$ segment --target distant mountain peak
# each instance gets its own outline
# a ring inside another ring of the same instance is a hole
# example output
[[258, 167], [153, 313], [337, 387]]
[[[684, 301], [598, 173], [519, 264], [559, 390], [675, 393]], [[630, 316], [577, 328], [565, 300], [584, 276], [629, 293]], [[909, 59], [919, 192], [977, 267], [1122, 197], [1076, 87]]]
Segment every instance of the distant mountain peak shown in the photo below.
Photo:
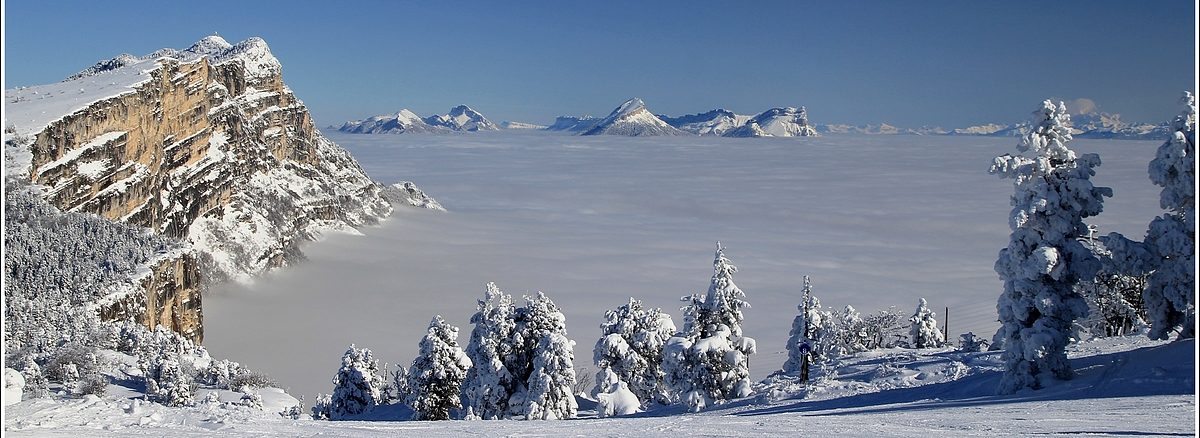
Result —
[[407, 109], [403, 109], [394, 114], [375, 116], [365, 120], [347, 121], [339, 130], [344, 132], [370, 134], [385, 133], [397, 134], [402, 133], [435, 133], [455, 131], [470, 131], [468, 132], [495, 130], [500, 129], [479, 112], [472, 109], [466, 105], [459, 105], [450, 109], [449, 114], [422, 117]]
[[818, 136], [817, 130], [809, 124], [806, 108], [802, 106], [798, 109], [794, 107], [778, 107], [770, 109], [753, 117], [740, 127], [726, 132], [723, 136], [734, 137], [781, 137]]
[[611, 112], [609, 116], [597, 123], [580, 135], [614, 135], [639, 136], [685, 135], [686, 133], [661, 120], [647, 109], [644, 101], [636, 97], [626, 101]]
[[444, 115], [435, 115], [424, 119], [426, 123], [432, 126], [442, 127], [454, 131], [467, 131], [471, 132], [495, 130], [499, 129], [494, 123], [489, 120], [482, 114], [466, 105], [459, 105], [450, 109], [449, 113]]
[[645, 111], [646, 107], [644, 102], [641, 98], [634, 97], [624, 102], [611, 113], [609, 117], [616, 116], [626, 116], [631, 115], [639, 111]]
[[221, 53], [231, 48], [233, 46], [223, 38], [216, 35], [211, 35], [203, 38], [192, 45], [186, 51], [198, 54], [216, 54]]
[[663, 115], [657, 115], [660, 119], [678, 129], [700, 135], [714, 135], [719, 136], [744, 124], [751, 116], [738, 115], [721, 107], [704, 113], [684, 115], [677, 117], [671, 117]]

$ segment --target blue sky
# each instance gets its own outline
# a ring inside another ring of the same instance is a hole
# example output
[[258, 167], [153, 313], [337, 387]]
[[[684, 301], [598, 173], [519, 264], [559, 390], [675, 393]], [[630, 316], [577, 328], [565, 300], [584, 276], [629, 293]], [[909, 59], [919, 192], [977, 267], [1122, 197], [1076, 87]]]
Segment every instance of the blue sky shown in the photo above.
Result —
[[284, 78], [322, 125], [409, 108], [421, 114], [442, 113], [463, 102], [494, 119], [549, 123], [558, 114], [605, 114], [628, 97], [642, 97], [654, 112], [676, 115], [722, 107], [748, 115], [776, 106], [807, 106], [814, 123], [889, 123], [900, 126], [938, 125], [949, 127], [1022, 120], [1044, 98], [1093, 100], [1101, 111], [1121, 113], [1126, 121], [1163, 121], [1175, 114], [1180, 91], [1195, 88], [1195, 5], [1191, 0], [1103, 1], [1014, 1], [646, 2], [642, 1], [414, 2], [405, 1], [333, 2], [5, 1], [4, 87], [49, 83], [122, 52], [142, 55], [162, 47], [183, 48], [214, 31], [234, 43], [249, 36], [263, 36], [284, 66]]

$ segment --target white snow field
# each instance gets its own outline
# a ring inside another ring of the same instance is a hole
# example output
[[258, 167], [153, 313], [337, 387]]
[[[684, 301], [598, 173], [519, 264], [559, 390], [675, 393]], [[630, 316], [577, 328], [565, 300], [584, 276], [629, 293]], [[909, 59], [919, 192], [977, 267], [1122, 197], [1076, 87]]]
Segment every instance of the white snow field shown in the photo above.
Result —
[[[264, 392], [264, 411], [223, 403], [200, 403], [196, 407], [170, 408], [129, 399], [124, 389], [111, 389], [105, 398], [31, 399], [5, 408], [5, 436], [75, 437], [80, 436], [207, 436], [284, 437], [309, 436], [368, 437], [398, 436], [447, 437], [470, 436], [855, 436], [869, 437], [1004, 436], [1068, 435], [1077, 436], [1189, 436], [1195, 435], [1195, 340], [1167, 343], [1138, 337], [1099, 339], [1070, 346], [1068, 352], [1078, 376], [1037, 391], [1026, 390], [1013, 395], [994, 395], [1001, 376], [998, 352], [961, 353], [946, 349], [915, 350], [891, 349], [865, 353], [842, 360], [828, 373], [836, 378], [818, 380], [807, 388], [775, 379], [773, 390], [760, 389], [763, 395], [742, 399], [693, 415], [672, 407], [625, 417], [595, 419], [594, 404], [583, 403], [580, 419], [557, 421], [453, 421], [431, 422], [396, 421], [394, 408], [367, 417], [375, 421], [326, 421], [285, 419], [274, 413], [290, 396]], [[237, 399], [238, 394], [222, 394], [222, 400]]]

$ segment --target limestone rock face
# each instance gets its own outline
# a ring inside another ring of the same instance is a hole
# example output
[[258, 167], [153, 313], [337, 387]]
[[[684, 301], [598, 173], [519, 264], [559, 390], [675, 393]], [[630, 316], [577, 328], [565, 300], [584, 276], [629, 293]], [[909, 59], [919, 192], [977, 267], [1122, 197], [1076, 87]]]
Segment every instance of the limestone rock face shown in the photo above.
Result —
[[99, 63], [61, 83], [5, 91], [7, 134], [31, 138], [27, 148], [5, 146], [6, 171], [45, 187], [46, 199], [64, 211], [84, 212], [144, 227], [189, 243], [192, 250], [159, 262], [142, 282], [146, 295], [101, 311], [108, 318], [135, 316], [151, 327], [162, 325], [199, 340], [202, 336], [199, 284], [204, 276], [242, 280], [302, 258], [298, 245], [326, 230], [351, 228], [374, 223], [392, 211], [380, 190], [348, 153], [319, 134], [306, 108], [282, 82], [282, 68], [262, 39], [252, 38], [233, 46], [218, 37], [208, 37], [185, 50], [164, 49], [141, 58], [124, 55]]

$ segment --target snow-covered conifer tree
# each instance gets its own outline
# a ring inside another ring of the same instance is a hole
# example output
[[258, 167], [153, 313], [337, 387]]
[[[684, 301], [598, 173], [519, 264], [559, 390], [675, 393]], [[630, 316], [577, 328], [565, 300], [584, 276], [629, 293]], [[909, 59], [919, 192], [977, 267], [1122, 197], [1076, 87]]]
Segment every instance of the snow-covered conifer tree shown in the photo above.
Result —
[[1071, 139], [1070, 119], [1064, 104], [1055, 105], [1047, 99], [1035, 113], [1035, 124], [1017, 146], [1018, 151], [1031, 153], [1030, 157], [1006, 155], [996, 158], [990, 173], [1015, 180], [1010, 225], [1012, 232], [1008, 247], [1001, 250], [995, 268], [1006, 287], [997, 304], [1004, 340], [1006, 371], [999, 390], [1009, 393], [1025, 388], [1041, 388], [1046, 378], [1069, 378], [1072, 374], [1065, 352], [1074, 320], [1087, 314], [1087, 304], [1073, 287], [1081, 280], [1093, 278], [1100, 263], [1079, 240], [1089, 235], [1083, 218], [1101, 213], [1104, 196], [1112, 196], [1112, 189], [1093, 186], [1090, 179], [1101, 160], [1094, 154], [1077, 155], [1066, 145]]
[[1156, 158], [1149, 163], [1149, 175], [1152, 182], [1163, 188], [1160, 195], [1160, 206], [1168, 212], [1150, 223], [1145, 243], [1150, 253], [1153, 268], [1144, 297], [1151, 324], [1150, 338], [1165, 339], [1173, 329], [1180, 328], [1179, 338], [1194, 338], [1195, 322], [1195, 209], [1195, 153], [1197, 110], [1194, 96], [1188, 91], [1182, 99], [1186, 109], [1171, 123], [1174, 130], [1171, 138], [1158, 148]]
[[608, 391], [612, 385], [603, 378], [608, 373], [613, 373], [614, 377], [626, 383], [627, 388], [637, 396], [640, 403], [656, 402], [664, 404], [670, 403], [670, 394], [663, 382], [664, 374], [661, 368], [663, 348], [676, 329], [669, 315], [658, 309], [644, 309], [640, 301], [631, 297], [627, 304], [605, 313], [605, 322], [601, 324], [601, 336], [594, 349], [594, 362], [598, 369], [595, 393]]
[[576, 381], [573, 365], [573, 351], [574, 342], [566, 337], [565, 317], [557, 307], [544, 293], [539, 292], [535, 297], [526, 297], [527, 304], [520, 314], [514, 339], [519, 340], [515, 345], [521, 345], [521, 351], [528, 352], [529, 368], [527, 374], [512, 373], [523, 383], [509, 401], [512, 417], [528, 419], [564, 419], [573, 418], [578, 410], [573, 391]]
[[470, 319], [474, 325], [466, 352], [473, 365], [468, 372], [462, 388], [465, 402], [473, 414], [483, 419], [493, 419], [506, 418], [509, 412], [509, 400], [516, 388], [516, 380], [507, 367], [508, 358], [514, 356], [512, 338], [516, 327], [515, 310], [511, 296], [503, 292], [493, 283], [487, 283], [484, 299], [478, 301], [478, 312]]
[[976, 335], [972, 332], [968, 332], [960, 335], [960, 343], [959, 350], [965, 352], [981, 352], [987, 350], [989, 343], [984, 339]]
[[937, 327], [936, 315], [933, 311], [929, 309], [925, 298], [920, 298], [919, 302], [914, 314], [909, 320], [911, 324], [910, 329], [910, 339], [912, 348], [936, 348], [942, 346], [945, 342], [944, 335]]
[[407, 386], [410, 390], [405, 402], [414, 410], [414, 420], [448, 420], [452, 410], [461, 408], [460, 392], [462, 383], [472, 363], [457, 343], [458, 328], [447, 324], [439, 314], [430, 323], [427, 333], [420, 342], [418, 355], [414, 360], [407, 374]]
[[331, 420], [331, 396], [326, 394], [318, 394], [311, 409], [311, 415], [314, 420]]
[[196, 387], [194, 379], [183, 370], [179, 362], [179, 355], [164, 351], [151, 360], [143, 364], [143, 373], [146, 383], [148, 397], [167, 406], [190, 406], [194, 404]]
[[403, 403], [407, 398], [411, 392], [407, 382], [407, 368], [398, 365], [396, 370], [392, 372], [390, 376], [391, 380], [390, 388], [396, 401]]
[[[800, 312], [794, 319], [787, 344], [788, 359], [783, 366], [783, 372], [790, 374], [796, 374], [801, 372], [806, 359], [811, 363], [821, 359], [821, 352], [827, 350], [818, 345], [819, 341], [823, 338], [826, 329], [827, 319], [821, 309], [820, 301], [812, 293], [812, 288], [809, 276], [805, 275], [803, 279], [803, 296], [801, 302], [797, 307]], [[804, 345], [808, 347], [807, 351], [802, 351]]]
[[37, 364], [32, 355], [26, 355], [23, 360], [21, 366], [20, 371], [24, 379], [23, 394], [28, 398], [39, 398], [44, 397], [49, 394], [48, 385], [48, 380], [42, 371], [41, 367]]
[[333, 380], [334, 388], [329, 400], [329, 419], [338, 420], [366, 412], [380, 403], [383, 380], [378, 371], [378, 365], [370, 350], [366, 348], [359, 349], [352, 345], [342, 357], [342, 364]]
[[669, 340], [664, 352], [664, 369], [668, 383], [692, 411], [698, 411], [714, 403], [747, 396], [751, 393], [747, 359], [756, 349], [754, 338], [743, 336], [741, 325], [743, 318], [742, 309], [749, 307], [744, 294], [733, 281], [733, 275], [738, 269], [723, 255], [723, 249], [718, 242], [714, 262], [714, 273], [703, 301], [697, 296], [690, 297], [690, 303], [685, 309], [685, 326], [682, 332]]
[[841, 312], [833, 314], [832, 321], [833, 328], [831, 332], [833, 342], [830, 354], [836, 356], [848, 355], [866, 351], [867, 347], [868, 335], [865, 322], [858, 311], [852, 305], [846, 305]]

